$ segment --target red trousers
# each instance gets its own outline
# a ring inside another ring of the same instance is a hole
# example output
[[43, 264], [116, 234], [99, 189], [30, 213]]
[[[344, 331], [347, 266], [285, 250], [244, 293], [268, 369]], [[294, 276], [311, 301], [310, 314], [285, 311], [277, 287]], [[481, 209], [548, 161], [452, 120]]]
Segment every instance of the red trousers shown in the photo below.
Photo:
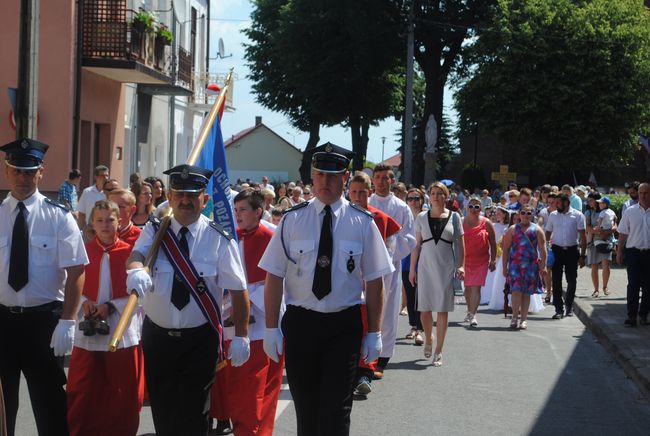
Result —
[[[281, 386], [284, 363], [284, 355], [278, 364], [267, 357], [263, 349], [263, 340], [257, 340], [250, 343], [251, 352], [249, 360], [242, 367], [232, 367], [230, 364], [219, 371], [211, 392], [211, 405], [210, 416], [220, 420], [231, 419], [235, 436], [259, 435], [264, 436], [272, 435], [274, 425], [276, 409]], [[226, 344], [226, 353], [230, 344], [229, 340]]]
[[[363, 328], [363, 336], [364, 339], [368, 331], [367, 309], [365, 304], [361, 304], [361, 312]], [[364, 360], [362, 355], [359, 360], [358, 367], [361, 368], [367, 369], [373, 372], [377, 369], [377, 359], [367, 364]]]
[[70, 360], [67, 385], [68, 419], [70, 436], [123, 436], [131, 436], [136, 434], [139, 426], [139, 414], [143, 403], [144, 387], [144, 370], [141, 346], [134, 346], [113, 352], [91, 351], [74, 347]]

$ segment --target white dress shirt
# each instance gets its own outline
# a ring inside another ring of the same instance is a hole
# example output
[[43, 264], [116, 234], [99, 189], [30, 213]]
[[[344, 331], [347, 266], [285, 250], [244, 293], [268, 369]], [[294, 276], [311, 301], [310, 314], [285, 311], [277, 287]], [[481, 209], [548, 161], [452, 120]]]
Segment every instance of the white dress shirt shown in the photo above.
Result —
[[[201, 214], [198, 220], [187, 227], [189, 231], [186, 236], [190, 254], [190, 259], [199, 275], [205, 282], [209, 291], [213, 294], [218, 305], [222, 306], [223, 289], [227, 289], [231, 292], [237, 292], [246, 289], [245, 275], [239, 256], [236, 241], [227, 239], [219, 232], [210, 226], [210, 220]], [[180, 311], [171, 303], [174, 269], [163, 251], [160, 247], [152, 272], [153, 290], [145, 294], [143, 307], [146, 314], [154, 323], [161, 327], [170, 329], [191, 328], [205, 324], [207, 320], [192, 296], [190, 302]], [[133, 249], [145, 257], [155, 237], [154, 227], [148, 222]], [[182, 225], [173, 217], [169, 226], [178, 237]]]
[[644, 209], [637, 203], [627, 209], [623, 215], [618, 229], [619, 233], [627, 235], [626, 248], [650, 249], [650, 208]]
[[[332, 259], [332, 288], [330, 293], [319, 301], [312, 291], [313, 282], [325, 204], [316, 199], [300, 209], [287, 212], [283, 218], [268, 246], [259, 264], [261, 268], [274, 275], [284, 278], [284, 292], [286, 304], [326, 313], [338, 312], [354, 305], [361, 304], [365, 281], [377, 279], [394, 270], [384, 243], [372, 217], [353, 208], [347, 200], [342, 198], [331, 205], [332, 213], [333, 254]], [[353, 260], [355, 266], [352, 272], [348, 271], [348, 260]], [[287, 252], [296, 263], [289, 260], [283, 247], [282, 238]]]
[[82, 266], [88, 263], [88, 260], [81, 234], [72, 214], [57, 206], [46, 202], [46, 197], [37, 190], [33, 195], [23, 201], [27, 210], [27, 221], [30, 243], [29, 250], [28, 283], [17, 293], [8, 283], [13, 226], [18, 213], [18, 201], [9, 193], [0, 206], [0, 304], [7, 306], [31, 307], [45, 304], [56, 300], [63, 301], [65, 282], [67, 274], [64, 268], [74, 266]]
[[84, 189], [79, 199], [78, 206], [78, 212], [85, 214], [87, 224], [90, 223], [90, 215], [93, 208], [96, 202], [102, 200], [106, 200], [106, 195], [95, 186], [97, 185], [93, 185]]
[[414, 218], [410, 209], [406, 203], [392, 194], [384, 197], [374, 194], [370, 197], [368, 203], [372, 206], [380, 210], [388, 215], [399, 223], [401, 228], [396, 236], [395, 245], [395, 250], [392, 254], [392, 261], [396, 264], [409, 255], [416, 245], [414, 222]]
[[545, 231], [550, 232], [552, 243], [559, 246], [566, 247], [578, 245], [579, 231], [585, 229], [585, 218], [582, 213], [570, 207], [566, 213], [560, 213], [556, 210], [549, 214], [548, 219], [545, 225]]

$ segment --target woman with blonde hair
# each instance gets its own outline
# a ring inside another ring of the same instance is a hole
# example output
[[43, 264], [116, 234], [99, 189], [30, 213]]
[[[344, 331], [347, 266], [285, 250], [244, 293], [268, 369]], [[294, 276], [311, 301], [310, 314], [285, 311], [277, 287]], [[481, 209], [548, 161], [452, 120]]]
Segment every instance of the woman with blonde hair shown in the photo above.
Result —
[[433, 361], [433, 366], [442, 366], [442, 352], [448, 324], [448, 312], [454, 311], [454, 298], [453, 279], [464, 280], [464, 268], [465, 250], [462, 225], [460, 215], [447, 209], [445, 205], [449, 192], [446, 186], [438, 181], [429, 187], [430, 210], [421, 212], [415, 219], [416, 238], [417, 244], [411, 255], [409, 279], [412, 286], [417, 285], [417, 308], [421, 313], [421, 318], [425, 333], [424, 356], [428, 358], [432, 356], [433, 340], [433, 311], [437, 312], [437, 321], [436, 328], [437, 338]]
[[154, 208], [153, 201], [153, 186], [147, 182], [142, 182], [133, 186], [133, 192], [136, 198], [136, 212], [132, 218], [133, 224], [142, 229], [145, 226], [153, 212]]

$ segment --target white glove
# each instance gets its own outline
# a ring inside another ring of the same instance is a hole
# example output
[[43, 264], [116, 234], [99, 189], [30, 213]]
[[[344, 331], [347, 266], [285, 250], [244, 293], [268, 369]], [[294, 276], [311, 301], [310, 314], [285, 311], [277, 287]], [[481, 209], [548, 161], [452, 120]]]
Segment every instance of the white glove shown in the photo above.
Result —
[[278, 363], [280, 359], [279, 356], [283, 354], [283, 336], [281, 330], [278, 328], [266, 328], [264, 336], [263, 345], [264, 350], [268, 357], [275, 362]]
[[152, 281], [150, 276], [144, 268], [135, 268], [127, 271], [127, 290], [130, 294], [134, 289], [140, 298], [144, 298], [145, 293], [149, 291], [152, 287]]
[[75, 320], [70, 320], [60, 319], [53, 333], [51, 340], [50, 347], [53, 348], [54, 355], [59, 357], [64, 356], [72, 351], [76, 324]]
[[236, 336], [232, 339], [229, 350], [228, 357], [231, 361], [231, 365], [234, 367], [239, 367], [246, 363], [250, 356], [250, 341], [248, 337], [242, 337]]
[[366, 363], [370, 363], [378, 358], [382, 350], [381, 332], [380, 331], [376, 332], [368, 332], [363, 341], [362, 348], [362, 357]]

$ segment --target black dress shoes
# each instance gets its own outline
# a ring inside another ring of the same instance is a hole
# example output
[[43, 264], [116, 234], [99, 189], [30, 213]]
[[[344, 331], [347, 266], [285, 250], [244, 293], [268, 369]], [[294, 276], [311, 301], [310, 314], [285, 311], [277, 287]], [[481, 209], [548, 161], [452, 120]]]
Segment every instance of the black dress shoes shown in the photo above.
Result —
[[649, 321], [647, 316], [640, 316], [639, 319], [639, 324], [645, 326], [650, 325], [650, 321]]
[[627, 327], [635, 327], [637, 324], [637, 322], [635, 318], [629, 318], [624, 321], [624, 326]]

